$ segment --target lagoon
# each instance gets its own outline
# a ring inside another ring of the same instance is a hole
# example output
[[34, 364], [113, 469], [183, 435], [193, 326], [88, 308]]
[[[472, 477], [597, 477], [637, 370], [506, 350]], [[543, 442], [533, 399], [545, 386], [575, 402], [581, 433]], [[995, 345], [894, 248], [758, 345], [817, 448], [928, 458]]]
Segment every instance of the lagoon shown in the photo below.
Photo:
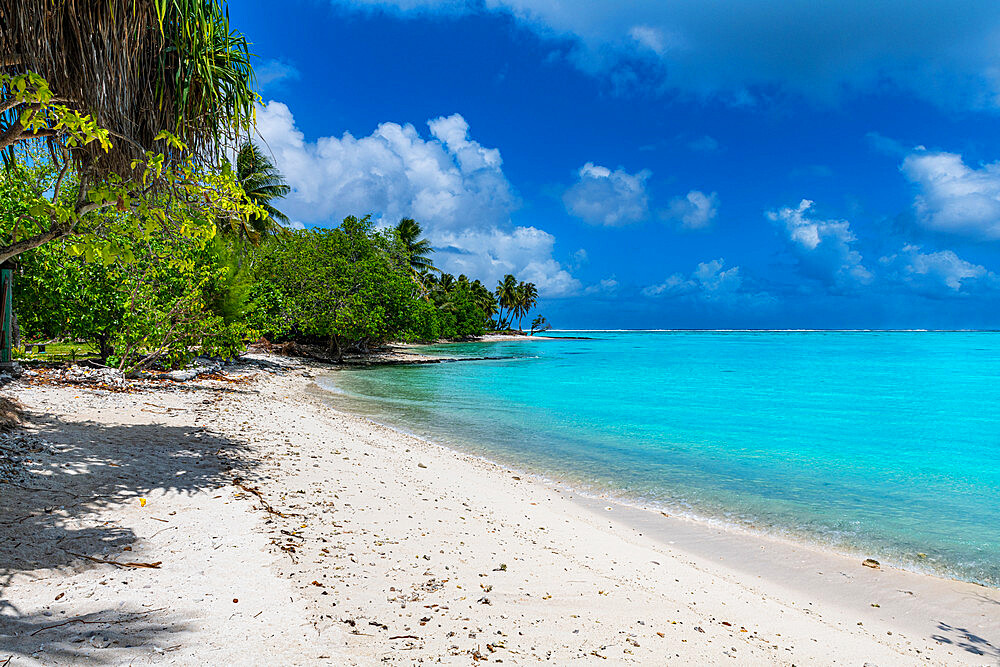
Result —
[[875, 557], [885, 563], [994, 586], [1000, 584], [1000, 334], [989, 332], [794, 332], [675, 331], [554, 333], [555, 340], [519, 340], [422, 346], [420, 353], [452, 357], [501, 356], [498, 360], [338, 371], [318, 380], [330, 393], [331, 402], [451, 447], [490, 458], [591, 494], [607, 495], [628, 502]]

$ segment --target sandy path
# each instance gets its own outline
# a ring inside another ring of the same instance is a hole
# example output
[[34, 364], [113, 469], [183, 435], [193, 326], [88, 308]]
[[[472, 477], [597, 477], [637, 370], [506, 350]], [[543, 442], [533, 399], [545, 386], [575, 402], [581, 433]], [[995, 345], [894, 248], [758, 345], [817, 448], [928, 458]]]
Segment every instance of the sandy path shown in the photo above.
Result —
[[[817, 664], [878, 665], [996, 663], [1000, 652], [987, 636], [971, 651], [962, 646], [856, 615], [852, 610], [793, 589], [770, 587], [747, 573], [642, 533], [643, 525], [620, 521], [601, 506], [586, 507], [563, 492], [473, 457], [463, 456], [325, 407], [310, 388], [309, 367], [285, 361], [286, 369], [253, 372], [251, 383], [204, 380], [181, 390], [139, 394], [105, 394], [67, 387], [27, 387], [15, 393], [40, 416], [31, 427], [48, 450], [35, 455], [26, 478], [0, 486], [0, 663], [12, 654], [11, 664], [221, 664], [411, 664], [421, 662], [467, 665], [482, 661], [516, 664]], [[159, 569], [115, 568], [73, 554], [123, 561], [163, 562]], [[260, 491], [280, 516], [265, 511], [257, 498], [232, 484], [234, 476]]]

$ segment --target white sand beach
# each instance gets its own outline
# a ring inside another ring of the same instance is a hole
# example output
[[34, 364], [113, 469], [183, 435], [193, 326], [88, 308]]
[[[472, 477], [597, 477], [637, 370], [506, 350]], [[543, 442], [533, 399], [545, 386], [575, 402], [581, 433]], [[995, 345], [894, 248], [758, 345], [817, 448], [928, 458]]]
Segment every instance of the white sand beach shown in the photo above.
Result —
[[854, 558], [593, 499], [587, 499], [505, 467], [452, 451], [328, 407], [312, 380], [323, 368], [300, 360], [257, 355], [218, 375], [131, 393], [46, 383], [38, 376], [2, 390], [24, 403], [30, 417], [25, 433], [6, 436], [26, 453], [23, 473], [0, 487], [0, 665], [110, 664], [223, 664], [314, 665], [441, 664], [838, 665], [997, 664], [1000, 659], [1000, 591], [900, 570], [867, 568]]

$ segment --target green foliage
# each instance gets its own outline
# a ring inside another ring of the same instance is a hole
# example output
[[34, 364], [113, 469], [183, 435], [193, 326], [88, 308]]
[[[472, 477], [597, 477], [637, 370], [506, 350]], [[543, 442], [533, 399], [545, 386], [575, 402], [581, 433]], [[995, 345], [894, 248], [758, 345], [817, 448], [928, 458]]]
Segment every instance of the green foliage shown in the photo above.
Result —
[[433, 264], [429, 256], [434, 251], [428, 240], [421, 238], [422, 232], [421, 225], [411, 218], [402, 218], [394, 229], [402, 245], [410, 267], [415, 276], [423, 272], [437, 272], [438, 270]]
[[551, 329], [551, 326], [547, 320], [543, 316], [539, 314], [532, 321], [530, 327], [531, 335], [533, 335], [537, 332], [543, 332]]
[[331, 352], [341, 356], [347, 344], [363, 350], [411, 333], [412, 308], [417, 300], [416, 286], [403, 268], [398, 238], [394, 234], [373, 230], [370, 218], [347, 217], [337, 229], [302, 231], [274, 239], [258, 248], [253, 307], [257, 314], [253, 319], [260, 324], [262, 330], [277, 336], [294, 335], [309, 337], [324, 342]]
[[438, 311], [438, 337], [449, 339], [474, 337], [484, 334], [489, 324], [489, 318], [484, 307], [486, 299], [493, 304], [492, 294], [477, 280], [470, 282], [464, 274], [455, 279], [451, 274], [443, 274], [439, 277], [427, 276], [426, 280], [432, 300]]
[[[168, 200], [164, 195], [154, 195], [123, 210], [113, 206], [90, 214], [92, 241], [78, 237], [60, 240], [21, 254], [15, 281], [14, 304], [25, 339], [49, 339], [60, 337], [90, 342], [104, 360], [129, 371], [154, 364], [165, 366], [178, 365], [197, 353], [230, 356], [241, 348], [248, 329], [242, 315], [245, 286], [228, 247], [203, 232], [215, 227], [199, 217], [203, 210]], [[29, 167], [15, 165], [0, 174], [0, 235], [16, 236], [36, 203], [58, 178], [51, 165], [42, 160]], [[160, 228], [145, 227], [135, 210], [157, 211], [178, 224]]]
[[287, 216], [275, 207], [272, 202], [284, 197], [290, 192], [290, 188], [279, 171], [257, 145], [248, 140], [241, 148], [236, 158], [236, 179], [249, 201], [261, 209], [260, 212], [231, 221], [229, 225], [221, 227], [223, 231], [232, 232], [242, 241], [248, 241], [255, 246], [263, 237], [276, 234], [284, 228], [280, 224], [289, 222]]
[[507, 329], [512, 324], [515, 317], [518, 321], [518, 330], [521, 331], [521, 320], [536, 304], [538, 295], [536, 286], [532, 283], [520, 282], [511, 274], [507, 274], [498, 284], [495, 290], [499, 311], [499, 319], [498, 328]]

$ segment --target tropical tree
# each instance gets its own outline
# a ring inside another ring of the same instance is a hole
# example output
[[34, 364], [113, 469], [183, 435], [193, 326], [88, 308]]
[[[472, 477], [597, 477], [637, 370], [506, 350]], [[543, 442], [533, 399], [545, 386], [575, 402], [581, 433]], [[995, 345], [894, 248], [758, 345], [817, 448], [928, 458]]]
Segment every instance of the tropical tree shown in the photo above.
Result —
[[[518, 301], [518, 283], [515, 277], [511, 274], [507, 274], [498, 284], [494, 292], [499, 306], [498, 315], [498, 327], [501, 329], [507, 329], [512, 318]], [[505, 307], [507, 310], [506, 318], [504, 312]]]
[[552, 327], [542, 315], [537, 315], [532, 321], [530, 326], [532, 335], [537, 332], [541, 332], [546, 331]]
[[396, 226], [395, 230], [404, 248], [413, 275], [418, 278], [424, 273], [440, 271], [433, 264], [429, 256], [434, 251], [428, 240], [420, 237], [423, 233], [420, 224], [411, 218], [402, 218]]
[[[111, 262], [122, 257], [123, 249], [107, 231], [114, 223], [136, 236], [148, 236], [163, 225], [203, 243], [214, 234], [213, 217], [237, 218], [255, 213], [255, 207], [247, 208], [229, 170], [213, 171], [229, 143], [253, 124], [257, 99], [247, 40], [231, 28], [222, 0], [103, 0], [87, 2], [37, 0], [0, 3], [0, 156], [7, 168], [16, 163], [48, 164], [53, 174], [52, 187], [15, 212], [5, 211], [8, 224], [0, 232], [0, 263], [56, 239], [76, 236], [72, 251]], [[8, 350], [10, 325], [4, 309], [0, 332], [0, 350]], [[192, 205], [215, 210], [214, 216], [190, 216], [182, 211]], [[102, 217], [99, 212], [110, 207], [135, 215]], [[10, 297], [10, 281], [0, 284], [3, 300]], [[155, 193], [169, 190], [170, 198], [157, 198]]]
[[[59, 208], [38, 209], [21, 223], [18, 237], [0, 243], [0, 262], [49, 241], [76, 233], [85, 214], [106, 206], [128, 207], [129, 201], [152, 187], [170, 182], [171, 165], [189, 162], [180, 167], [188, 178], [195, 174], [192, 163], [213, 165], [229, 140], [252, 125], [257, 97], [246, 38], [230, 29], [227, 12], [219, 0], [105, 0], [84, 3], [26, 0], [0, 5], [0, 150], [4, 162], [9, 166], [24, 143], [41, 140], [58, 174], [76, 171], [76, 199]], [[57, 180], [52, 199], [56, 203], [65, 179]]]
[[494, 294], [487, 289], [479, 280], [474, 280], [471, 285], [472, 294], [477, 306], [483, 311], [485, 320], [492, 320], [493, 316], [497, 314], [497, 303]]
[[359, 219], [351, 216], [335, 229], [302, 230], [269, 240], [256, 267], [258, 282], [253, 305], [272, 329], [267, 333], [282, 335], [290, 334], [309, 337], [324, 343], [331, 354], [340, 360], [346, 349], [355, 348], [367, 352], [371, 347], [405, 335], [414, 311], [422, 301], [416, 298], [411, 277], [398, 265], [398, 240], [393, 233], [375, 230], [369, 216]]
[[278, 169], [254, 142], [248, 141], [241, 146], [236, 158], [236, 179], [249, 201], [261, 209], [261, 212], [236, 221], [235, 231], [241, 240], [257, 244], [262, 237], [275, 234], [283, 229], [282, 223], [288, 223], [288, 217], [271, 203], [286, 196], [291, 190]]
[[522, 319], [534, 306], [537, 302], [537, 291], [536, 286], [532, 283], [520, 282], [515, 289], [513, 306], [514, 312], [518, 319], [518, 331], [523, 332], [521, 324]]

